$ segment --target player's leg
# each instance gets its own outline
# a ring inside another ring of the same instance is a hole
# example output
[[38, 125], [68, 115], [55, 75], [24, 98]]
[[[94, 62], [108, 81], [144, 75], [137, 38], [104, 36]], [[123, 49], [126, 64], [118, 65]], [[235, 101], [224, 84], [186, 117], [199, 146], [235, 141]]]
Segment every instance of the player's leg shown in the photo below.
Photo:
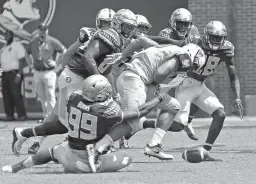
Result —
[[[157, 118], [157, 122], [156, 126], [155, 131], [151, 139], [147, 145], [144, 150], [144, 154], [149, 156], [153, 156], [162, 160], [169, 160], [173, 159], [173, 156], [169, 154], [164, 153], [164, 152], [161, 147], [162, 143], [162, 140], [165, 135], [170, 127], [177, 112], [180, 107], [179, 103], [176, 99], [171, 97], [167, 94], [165, 94], [165, 99], [156, 107], [162, 110]], [[153, 93], [156, 87], [157, 86], [150, 85], [148, 88], [148, 100], [152, 98], [153, 97]]]
[[[19, 156], [20, 154], [20, 150], [22, 146], [23, 143], [30, 137], [41, 136], [45, 136], [57, 134], [63, 134], [68, 132], [67, 128], [60, 122], [59, 121], [55, 121], [51, 122], [52, 121], [48, 121], [46, 122], [38, 125], [34, 127], [24, 128], [15, 128], [13, 131], [13, 151], [16, 156]], [[50, 118], [51, 114], [50, 115], [46, 118]]]
[[[117, 81], [117, 88], [122, 100], [121, 102], [121, 106], [123, 110], [137, 108], [138, 106], [143, 104], [146, 100], [146, 89], [147, 89], [140, 77], [136, 74], [131, 71], [126, 70], [128, 71], [124, 71], [118, 78]], [[113, 126], [109, 133], [105, 135], [102, 139], [95, 144], [95, 149], [92, 149], [88, 148], [87, 151], [88, 152], [90, 165], [94, 165], [94, 160], [97, 160], [97, 155], [102, 153], [108, 146], [119, 139], [124, 136], [142, 129], [140, 121], [140, 119], [137, 119], [132, 121], [119, 123]]]
[[21, 170], [32, 167], [36, 165], [40, 165], [45, 164], [51, 161], [52, 161], [51, 155], [48, 149], [45, 149], [32, 156], [30, 156], [27, 158], [15, 164], [11, 165], [7, 165], [3, 167], [2, 166], [2, 171], [8, 173], [15, 173]]
[[[223, 125], [226, 115], [225, 110], [224, 112], [224, 107], [220, 102], [214, 93], [205, 86], [204, 85], [204, 90], [200, 97], [194, 102], [198, 107], [206, 112], [212, 116], [213, 118], [212, 122], [209, 129], [208, 134], [206, 141], [207, 144], [214, 144], [214, 143], [222, 129]], [[208, 151], [210, 151], [212, 147], [209, 145], [205, 145], [204, 148]], [[212, 161], [216, 160], [214, 159], [209, 156], [209, 158], [206, 158], [206, 161]]]

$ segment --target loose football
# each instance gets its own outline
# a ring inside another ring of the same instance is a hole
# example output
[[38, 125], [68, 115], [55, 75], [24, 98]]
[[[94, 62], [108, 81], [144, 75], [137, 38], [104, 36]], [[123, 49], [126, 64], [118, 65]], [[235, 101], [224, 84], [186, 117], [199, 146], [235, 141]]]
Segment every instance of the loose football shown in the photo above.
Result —
[[187, 161], [191, 163], [199, 163], [203, 161], [205, 157], [209, 156], [208, 155], [208, 152], [202, 147], [193, 147], [186, 149], [182, 154], [182, 158]]

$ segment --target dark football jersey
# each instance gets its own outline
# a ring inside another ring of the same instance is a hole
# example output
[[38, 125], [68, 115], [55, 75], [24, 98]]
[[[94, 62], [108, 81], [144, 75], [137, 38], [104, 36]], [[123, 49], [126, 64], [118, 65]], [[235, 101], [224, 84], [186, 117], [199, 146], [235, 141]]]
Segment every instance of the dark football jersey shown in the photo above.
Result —
[[[112, 53], [119, 52], [123, 49], [123, 44], [120, 38], [119, 37], [118, 33], [114, 30], [110, 28], [106, 29], [101, 29], [95, 32], [94, 33], [94, 34], [90, 41], [91, 42], [96, 39], [99, 40], [110, 48], [110, 51], [107, 53], [102, 54], [97, 58], [95, 60], [98, 67], [99, 67], [101, 63], [102, 63], [106, 56], [107, 55]], [[84, 56], [85, 50], [87, 49], [87, 45], [85, 48], [85, 46], [78, 49], [78, 50], [71, 59], [71, 60], [68, 65], [69, 69], [76, 74], [83, 77], [84, 78], [86, 78], [91, 75], [90, 72], [88, 72], [85, 65], [84, 64], [85, 57]]]
[[[198, 30], [196, 26], [192, 25], [190, 30], [188, 34], [187, 33], [186, 38], [188, 42], [188, 43], [192, 43], [197, 44], [199, 39], [200, 39], [200, 35]], [[176, 40], [181, 40], [181, 39], [178, 35], [176, 31], [171, 28], [167, 28], [163, 29], [163, 30], [159, 32], [159, 36], [166, 37]]]
[[213, 74], [216, 68], [220, 63], [230, 59], [230, 58], [234, 57], [234, 47], [232, 43], [226, 40], [222, 46], [218, 51], [212, 51], [201, 39], [198, 44], [203, 50], [205, 54], [206, 58], [206, 62], [201, 71], [200, 74], [201, 75], [206, 77]]
[[[68, 127], [69, 131], [68, 135], [68, 139], [70, 147], [74, 149], [85, 149], [85, 145], [95, 143], [98, 141], [105, 135], [116, 122], [114, 122], [107, 118], [107, 117], [115, 114], [120, 113], [121, 109], [120, 107], [114, 100], [110, 99], [102, 103], [98, 103], [98, 106], [95, 106], [95, 103], [90, 102], [81, 95], [81, 91], [76, 91], [70, 95], [67, 102], [68, 122]], [[91, 108], [93, 105], [94, 109], [92, 111]]]

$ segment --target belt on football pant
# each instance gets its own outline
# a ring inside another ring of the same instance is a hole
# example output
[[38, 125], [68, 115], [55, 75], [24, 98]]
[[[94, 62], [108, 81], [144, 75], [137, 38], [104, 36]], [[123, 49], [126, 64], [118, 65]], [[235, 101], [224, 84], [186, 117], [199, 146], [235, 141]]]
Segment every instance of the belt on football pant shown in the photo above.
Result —
[[53, 67], [49, 68], [45, 68], [41, 69], [33, 68], [37, 71], [49, 71], [54, 69], [56, 67]]

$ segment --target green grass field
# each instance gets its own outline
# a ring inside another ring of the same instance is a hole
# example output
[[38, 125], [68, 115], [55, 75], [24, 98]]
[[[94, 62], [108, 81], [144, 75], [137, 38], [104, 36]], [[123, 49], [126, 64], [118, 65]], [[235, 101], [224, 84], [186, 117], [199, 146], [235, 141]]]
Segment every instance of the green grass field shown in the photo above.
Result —
[[[95, 183], [105, 184], [168, 184], [172, 183], [177, 184], [195, 184], [199, 183], [222, 184], [251, 184], [256, 183], [256, 122], [255, 118], [245, 118], [244, 122], [237, 118], [227, 118], [223, 130], [216, 142], [216, 146], [212, 150], [212, 156], [223, 159], [223, 162], [206, 162], [195, 164], [188, 163], [180, 157], [187, 145], [204, 143], [208, 130], [210, 119], [196, 119], [194, 122], [195, 130], [201, 139], [196, 142], [189, 139], [185, 132], [175, 133], [168, 133], [163, 142], [164, 150], [174, 156], [174, 161], [161, 161], [151, 157], [144, 156], [143, 151], [145, 145], [151, 137], [153, 130], [149, 129], [138, 133], [130, 139], [130, 143], [131, 149], [126, 150], [133, 158], [133, 162], [130, 166], [115, 173], [91, 174], [65, 174], [61, 165], [56, 164], [52, 162], [48, 164], [34, 167], [15, 174], [7, 174], [0, 172], [0, 184], [38, 184], [42, 183], [47, 184], [97, 184]], [[36, 125], [36, 121], [29, 121], [27, 122], [0, 122], [0, 166], [17, 162], [27, 157], [27, 148], [31, 145], [32, 140], [27, 141], [24, 145], [21, 157], [14, 156], [11, 150], [12, 134], [12, 128], [19, 126], [29, 126]], [[41, 148], [42, 149], [47, 148], [59, 143], [64, 139], [65, 135], [47, 137]]]

